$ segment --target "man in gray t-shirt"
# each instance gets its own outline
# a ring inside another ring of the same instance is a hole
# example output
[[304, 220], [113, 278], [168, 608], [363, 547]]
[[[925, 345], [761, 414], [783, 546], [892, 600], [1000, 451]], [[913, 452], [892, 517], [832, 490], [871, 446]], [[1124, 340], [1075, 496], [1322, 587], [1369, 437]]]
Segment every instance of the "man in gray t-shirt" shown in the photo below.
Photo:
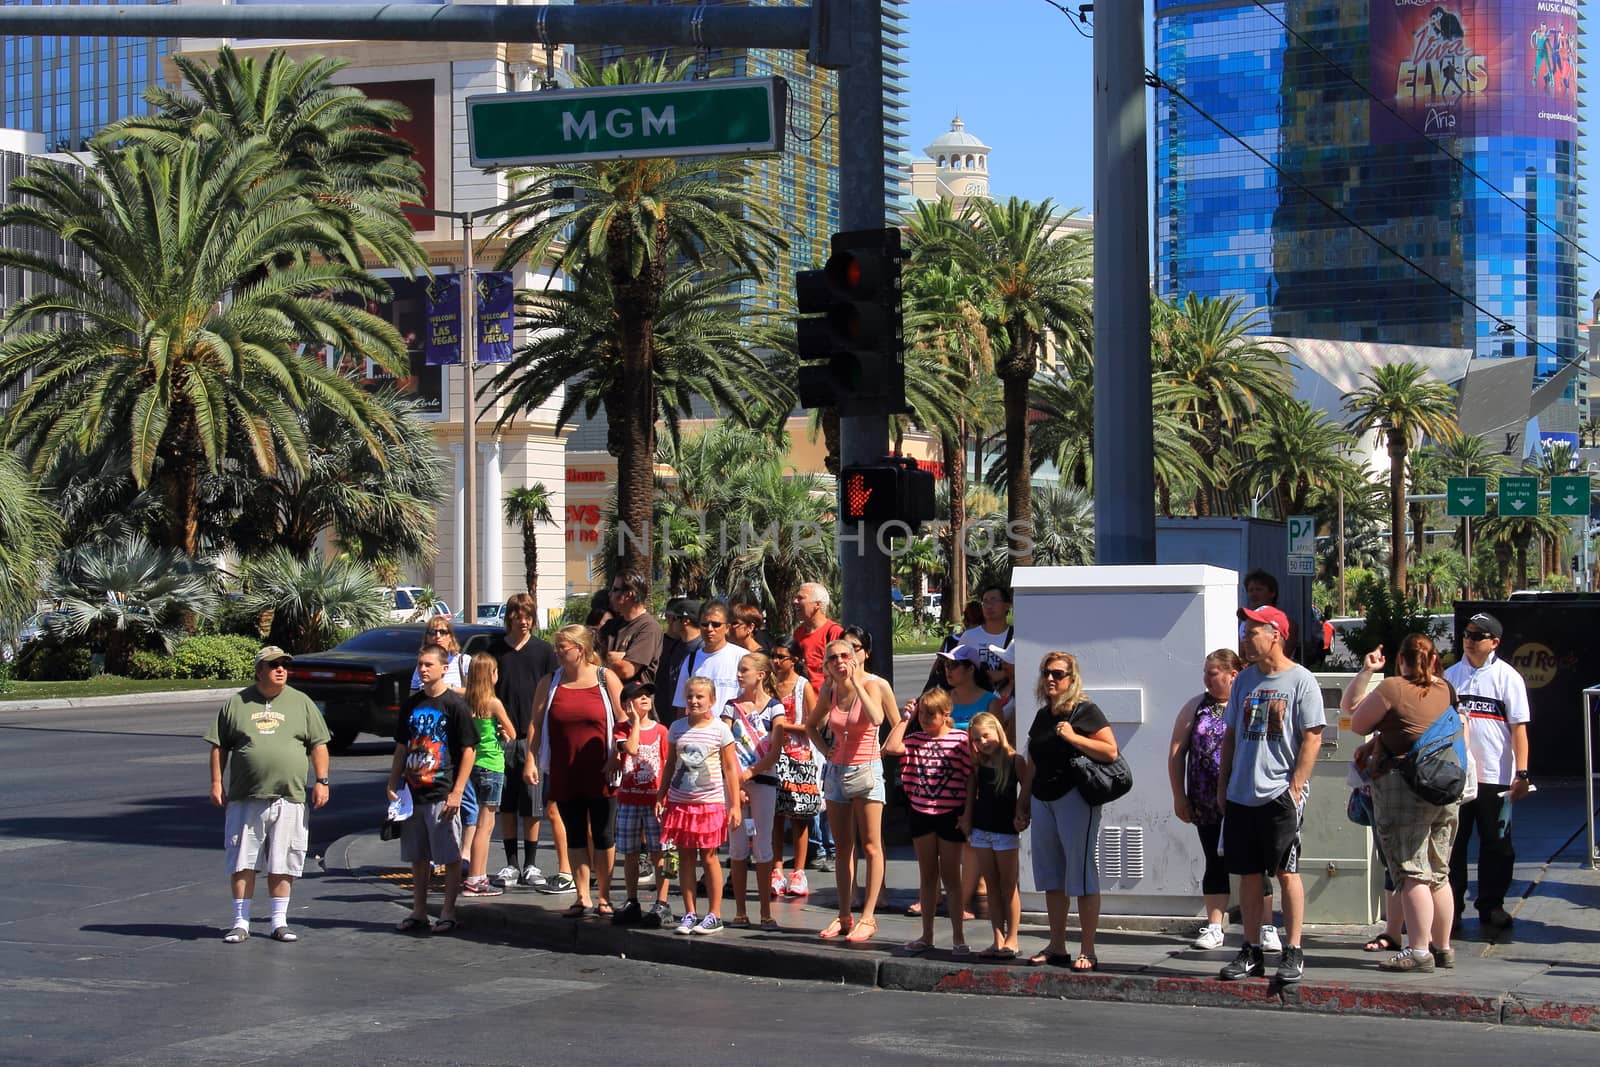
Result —
[[1287, 618], [1277, 607], [1239, 608], [1252, 665], [1235, 678], [1227, 709], [1218, 800], [1224, 809], [1223, 850], [1228, 871], [1241, 877], [1240, 897], [1246, 940], [1237, 958], [1222, 970], [1219, 977], [1229, 980], [1266, 975], [1261, 945], [1248, 942], [1248, 935], [1262, 926], [1264, 877], [1277, 876], [1281, 889], [1285, 944], [1277, 976], [1281, 982], [1300, 981], [1305, 967], [1300, 938], [1304, 912], [1304, 892], [1297, 870], [1300, 827], [1325, 720], [1320, 688], [1311, 672], [1291, 661], [1285, 648], [1289, 626]]

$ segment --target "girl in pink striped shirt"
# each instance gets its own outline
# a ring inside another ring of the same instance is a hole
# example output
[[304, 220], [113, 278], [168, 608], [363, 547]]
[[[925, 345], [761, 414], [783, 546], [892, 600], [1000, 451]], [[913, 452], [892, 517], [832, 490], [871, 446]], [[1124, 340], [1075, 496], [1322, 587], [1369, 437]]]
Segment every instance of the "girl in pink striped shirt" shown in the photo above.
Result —
[[[965, 837], [958, 826], [975, 763], [967, 733], [953, 729], [951, 696], [941, 689], [930, 689], [917, 700], [915, 713], [920, 728], [906, 736], [911, 717], [909, 704], [883, 744], [882, 754], [901, 756], [901, 780], [910, 804], [910, 824], [919, 865], [922, 935], [899, 949], [903, 955], [919, 955], [932, 947], [940, 881], [949, 900], [960, 900], [961, 862]], [[964, 938], [962, 910], [958, 907], [950, 907], [954, 955], [964, 956], [970, 952]]]

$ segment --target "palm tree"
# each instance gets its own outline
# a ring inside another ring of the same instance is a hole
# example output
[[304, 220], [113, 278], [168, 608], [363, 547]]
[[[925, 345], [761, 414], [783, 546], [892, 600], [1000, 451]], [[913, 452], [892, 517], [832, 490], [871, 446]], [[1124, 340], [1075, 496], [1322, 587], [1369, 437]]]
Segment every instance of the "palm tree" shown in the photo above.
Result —
[[1031, 504], [1030, 391], [1047, 338], [1054, 338], [1059, 351], [1092, 346], [1091, 240], [1085, 231], [1064, 230], [1064, 222], [1073, 212], [1058, 214], [1052, 200], [1034, 203], [1013, 197], [1004, 203], [972, 200], [961, 216], [963, 232], [953, 249], [961, 268], [979, 279], [985, 324], [996, 351], [996, 368], [1004, 390], [1008, 534], [1014, 566], [1031, 562]]
[[1092, 498], [1083, 490], [1074, 486], [1043, 488], [1034, 495], [1035, 540], [1034, 551], [1036, 563], [1045, 566], [1082, 566], [1094, 563], [1094, 511]]
[[4, 425], [4, 445], [24, 448], [39, 471], [68, 447], [90, 454], [113, 440], [125, 444], [136, 486], [159, 485], [168, 504], [171, 543], [193, 559], [198, 551], [201, 473], [219, 469], [236, 434], [241, 458], [268, 475], [285, 462], [298, 471], [306, 468], [306, 442], [294, 411], [320, 403], [356, 427], [375, 456], [393, 436], [392, 420], [356, 385], [301, 352], [306, 342], [331, 344], [395, 370], [404, 365], [404, 344], [390, 323], [327, 295], [351, 294], [365, 301], [381, 298], [385, 285], [357, 267], [329, 261], [275, 265], [282, 253], [336, 240], [333, 213], [303, 195], [296, 175], [280, 171], [278, 155], [259, 137], [233, 145], [211, 140], [187, 143], [169, 155], [139, 145], [113, 151], [96, 146], [89, 170], [42, 162], [12, 185], [23, 198], [0, 209], [0, 225], [32, 226], [58, 234], [82, 251], [91, 268], [82, 271], [18, 248], [0, 248], [0, 265], [33, 270], [56, 281], [58, 288], [14, 303], [0, 323], [0, 333], [60, 316], [71, 324], [20, 334], [0, 343], [0, 390], [27, 380]]
[[1311, 509], [1313, 492], [1318, 489], [1337, 490], [1339, 472], [1350, 465], [1342, 454], [1354, 444], [1353, 440], [1323, 412], [1304, 401], [1293, 399], [1264, 410], [1237, 439], [1237, 443], [1245, 449], [1240, 461], [1252, 492], [1271, 490], [1276, 494], [1279, 518], [1303, 513]]
[[799, 621], [790, 615], [794, 595], [806, 581], [829, 582], [837, 571], [834, 541], [827, 534], [837, 502], [818, 476], [786, 470], [776, 450], [759, 462], [748, 462], [732, 471], [723, 496], [726, 509], [722, 514], [729, 528], [729, 546], [713, 573], [721, 589], [748, 588], [757, 592], [767, 608], [773, 633], [785, 633]]
[[[656, 325], [672, 262], [680, 257], [709, 270], [730, 263], [754, 279], [773, 263], [780, 240], [777, 217], [765, 199], [746, 186], [747, 164], [728, 158], [685, 159], [653, 158], [559, 165], [513, 172], [514, 198], [545, 201], [510, 211], [497, 233], [513, 234], [499, 260], [502, 269], [524, 261], [540, 268], [549, 252], [561, 270], [581, 278], [586, 263], [607, 272], [615, 300], [618, 376], [614, 426], [619, 438], [617, 493], [621, 520], [632, 532], [620, 562], [624, 573], [648, 572], [653, 483]], [[646, 57], [622, 61], [599, 70], [580, 60], [573, 82], [581, 86], [623, 85], [683, 80], [693, 60], [669, 68], [664, 59]], [[556, 189], [576, 191], [566, 210], [545, 212]]]
[[1585, 447], [1595, 447], [1600, 444], [1600, 417], [1590, 417], [1582, 422], [1580, 429], [1580, 439]]
[[390, 595], [369, 566], [346, 556], [326, 557], [317, 552], [304, 559], [282, 548], [274, 548], [245, 562], [241, 572], [246, 591], [239, 602], [245, 611], [256, 613], [273, 612], [268, 640], [295, 654], [323, 649], [333, 644], [341, 630], [377, 627], [388, 621]]
[[[1509, 472], [1513, 467], [1510, 458], [1500, 453], [1492, 451], [1483, 437], [1462, 433], [1453, 438], [1430, 445], [1428, 449], [1438, 459], [1440, 476], [1446, 479], [1453, 477], [1483, 477], [1494, 479]], [[1467, 550], [1467, 524], [1471, 521], [1464, 518], [1458, 521], [1454, 543], [1464, 554]], [[1472, 589], [1470, 565], [1463, 586], [1463, 592], [1470, 597]]]
[[80, 555], [73, 566], [57, 574], [48, 587], [48, 595], [58, 606], [51, 630], [69, 637], [87, 637], [104, 651], [106, 672], [124, 675], [129, 654], [140, 644], [155, 643], [169, 653], [188, 618], [213, 616], [218, 602], [211, 572], [174, 549], [155, 546], [137, 534], [113, 545]]
[[124, 118], [103, 128], [96, 139], [105, 144], [140, 143], [167, 154], [196, 139], [214, 139], [235, 144], [260, 136], [278, 153], [283, 170], [293, 171], [314, 201], [339, 209], [330, 217], [337, 225], [338, 239], [316, 250], [359, 267], [363, 248], [374, 261], [419, 271], [427, 266], [427, 257], [400, 205], [424, 203], [427, 196], [420, 165], [412, 158], [412, 147], [393, 131], [411, 115], [398, 102], [368, 99], [357, 87], [332, 83], [351, 60], [314, 56], [299, 61], [279, 49], [263, 57], [237, 52], [224, 44], [211, 65], [193, 56], [175, 55], [171, 59], [183, 77], [183, 87], [153, 86], [145, 92], [154, 113]]
[[0, 639], [8, 636], [16, 624], [33, 612], [46, 562], [53, 557], [61, 527], [56, 512], [41, 493], [21, 463], [9, 452], [0, 450]]
[[1351, 416], [1346, 425], [1348, 431], [1358, 435], [1374, 429], [1384, 436], [1390, 457], [1390, 583], [1403, 594], [1406, 590], [1405, 493], [1406, 457], [1412, 446], [1427, 437], [1446, 442], [1460, 434], [1455, 421], [1455, 390], [1442, 382], [1426, 380], [1424, 367], [1409, 361], [1377, 368], [1362, 375], [1367, 383], [1346, 397], [1345, 407]]
[[1152, 309], [1152, 361], [1155, 378], [1187, 385], [1191, 391], [1178, 410], [1198, 435], [1196, 446], [1206, 480], [1194, 494], [1197, 515], [1227, 514], [1241, 510], [1237, 489], [1244, 481], [1231, 475], [1238, 462], [1231, 445], [1260, 409], [1288, 400], [1291, 386], [1282, 344], [1252, 336], [1267, 329], [1260, 312], [1240, 315], [1242, 297], [1202, 298], [1190, 293], [1181, 306]]
[[543, 482], [536, 482], [529, 486], [512, 488], [504, 499], [504, 512], [507, 523], [520, 527], [522, 534], [522, 548], [528, 594], [534, 598], [537, 607], [538, 564], [537, 535], [538, 526], [555, 522], [551, 507], [552, 494]]

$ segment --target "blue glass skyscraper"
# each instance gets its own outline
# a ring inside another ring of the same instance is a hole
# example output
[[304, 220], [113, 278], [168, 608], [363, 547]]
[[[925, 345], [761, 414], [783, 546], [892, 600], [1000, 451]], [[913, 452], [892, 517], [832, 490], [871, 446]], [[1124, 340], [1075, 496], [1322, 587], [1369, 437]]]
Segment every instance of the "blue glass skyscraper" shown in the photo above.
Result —
[[1479, 356], [1536, 356], [1541, 375], [1578, 356], [1578, 5], [1535, 0], [1279, 0], [1156, 0], [1156, 72], [1177, 92], [1156, 91], [1157, 283], [1162, 296], [1240, 296], [1278, 335], [1470, 348]]

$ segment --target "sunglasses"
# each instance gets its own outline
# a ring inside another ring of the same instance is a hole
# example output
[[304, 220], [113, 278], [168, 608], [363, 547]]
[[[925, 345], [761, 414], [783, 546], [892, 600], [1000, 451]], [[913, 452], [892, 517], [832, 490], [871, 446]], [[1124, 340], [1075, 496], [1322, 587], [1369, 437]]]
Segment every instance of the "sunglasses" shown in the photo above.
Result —
[[450, 631], [447, 629], [429, 629], [427, 632], [428, 635], [449, 635]]
[[699, 624], [701, 629], [717, 629], [724, 628], [727, 624], [723, 621], [704, 620]]
[[848, 642], [850, 646], [853, 651], [860, 651], [863, 649], [863, 645], [859, 643], [852, 642]]
[[775, 663], [792, 662], [794, 657], [785, 654], [774, 654], [769, 657], [770, 661]]
[[1468, 641], [1479, 641], [1493, 639], [1493, 635], [1487, 632], [1471, 630], [1464, 630], [1463, 638]]
[[1041, 669], [1040, 674], [1041, 679], [1048, 679], [1059, 682], [1071, 677], [1071, 671], [1062, 669]]
[[853, 653], [849, 652], [837, 652], [829, 655], [827, 659], [836, 660], [848, 660], [853, 659]]

